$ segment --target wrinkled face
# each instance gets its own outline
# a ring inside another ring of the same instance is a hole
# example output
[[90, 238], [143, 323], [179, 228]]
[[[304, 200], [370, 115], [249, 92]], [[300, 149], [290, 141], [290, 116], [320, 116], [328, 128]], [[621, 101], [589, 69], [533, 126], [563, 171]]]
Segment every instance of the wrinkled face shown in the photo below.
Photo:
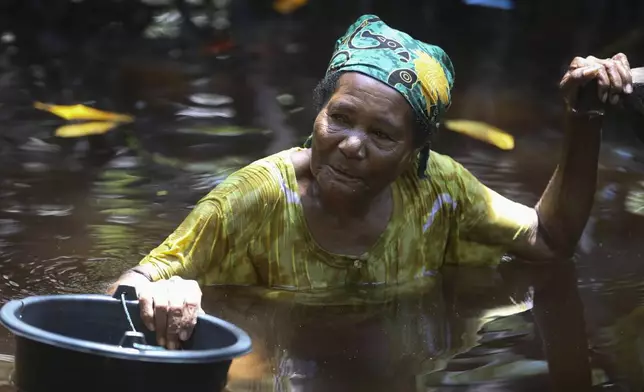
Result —
[[317, 181], [321, 191], [335, 197], [349, 197], [353, 198], [372, 197], [382, 191], [406, 169], [415, 155], [413, 140], [414, 119], [412, 109], [400, 93], [383, 83], [359, 73], [350, 72], [342, 75], [339, 80], [335, 92], [319, 113], [314, 124], [311, 164], [311, 170]]

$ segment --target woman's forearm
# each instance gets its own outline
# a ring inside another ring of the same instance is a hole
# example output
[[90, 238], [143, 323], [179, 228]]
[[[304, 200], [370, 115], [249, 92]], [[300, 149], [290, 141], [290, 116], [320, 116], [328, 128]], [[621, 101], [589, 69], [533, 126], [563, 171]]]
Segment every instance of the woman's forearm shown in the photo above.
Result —
[[572, 256], [586, 224], [593, 204], [596, 189], [598, 158], [601, 140], [601, 133], [602, 117], [588, 117], [570, 114], [566, 115], [565, 136], [562, 154], [557, 167], [539, 202], [535, 208], [539, 218], [539, 234], [554, 253], [559, 256], [568, 257]]

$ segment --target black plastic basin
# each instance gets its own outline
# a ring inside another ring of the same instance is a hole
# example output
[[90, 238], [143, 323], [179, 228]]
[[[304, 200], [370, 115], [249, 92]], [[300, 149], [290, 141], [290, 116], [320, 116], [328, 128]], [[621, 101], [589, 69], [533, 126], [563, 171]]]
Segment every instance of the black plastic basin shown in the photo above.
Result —
[[[16, 343], [14, 383], [21, 392], [64, 392], [89, 391], [134, 392], [221, 391], [225, 386], [227, 375], [232, 359], [250, 352], [251, 342], [247, 334], [232, 324], [208, 315], [200, 315], [192, 337], [178, 350], [125, 348], [119, 345], [125, 332], [131, 331], [121, 301], [104, 295], [53, 295], [32, 297], [7, 303], [0, 311], [0, 320], [16, 337]], [[148, 345], [155, 345], [155, 335], [144, 327], [140, 319], [138, 301], [126, 301], [127, 306], [136, 330], [144, 333]]]

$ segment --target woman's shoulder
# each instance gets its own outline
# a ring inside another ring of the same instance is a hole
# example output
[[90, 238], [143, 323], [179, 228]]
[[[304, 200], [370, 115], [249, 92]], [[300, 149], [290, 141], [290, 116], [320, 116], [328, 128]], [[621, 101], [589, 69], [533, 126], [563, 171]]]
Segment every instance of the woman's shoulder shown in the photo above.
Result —
[[431, 151], [427, 164], [426, 175], [427, 179], [421, 180], [413, 173], [413, 182], [417, 187], [419, 192], [426, 198], [435, 198], [444, 195], [448, 195], [452, 199], [457, 198], [471, 186], [471, 182], [474, 177], [471, 174], [465, 167], [453, 158], [447, 155]]
[[428, 178], [434, 178], [438, 177], [443, 178], [447, 178], [453, 176], [457, 176], [467, 170], [458, 162], [453, 158], [447, 155], [441, 154], [431, 150], [427, 165]]
[[228, 202], [239, 199], [249, 201], [252, 199], [262, 199], [263, 202], [274, 201], [282, 195], [286, 189], [290, 188], [295, 180], [295, 171], [290, 157], [294, 149], [289, 149], [268, 156], [255, 161], [239, 169], [231, 174], [211, 191], [203, 200], [216, 200], [227, 199]]
[[280, 182], [287, 181], [294, 176], [297, 169], [296, 161], [294, 159], [302, 149], [300, 148], [290, 148], [265, 157], [255, 161], [240, 170], [239, 173], [260, 173], [271, 176], [271, 180]]
[[410, 186], [413, 186], [428, 190], [439, 188], [449, 185], [450, 182], [457, 180], [466, 169], [459, 163], [450, 156], [431, 151], [426, 166], [426, 180], [418, 179], [416, 167], [409, 171], [406, 175], [407, 182], [411, 182]]

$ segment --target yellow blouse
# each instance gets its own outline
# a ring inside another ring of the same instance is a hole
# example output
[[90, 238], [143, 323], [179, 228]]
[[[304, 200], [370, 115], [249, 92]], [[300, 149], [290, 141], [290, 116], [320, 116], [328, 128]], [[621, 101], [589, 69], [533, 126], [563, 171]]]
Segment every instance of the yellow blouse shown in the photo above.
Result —
[[235, 172], [203, 198], [183, 222], [168, 238], [140, 262], [155, 266], [154, 280], [165, 279], [175, 275], [196, 280], [201, 284], [256, 285], [295, 290], [331, 288], [357, 284], [395, 284], [434, 274], [444, 265], [488, 266], [497, 264], [512, 242], [528, 232], [533, 214], [530, 208], [505, 198], [481, 184], [469, 171], [449, 157], [431, 152], [426, 179], [418, 179], [413, 168], [392, 183], [394, 212], [388, 226], [370, 250], [359, 257], [331, 253], [321, 248], [312, 237], [307, 226], [299, 198], [295, 170], [289, 156], [299, 148], [293, 148], [259, 160]]

